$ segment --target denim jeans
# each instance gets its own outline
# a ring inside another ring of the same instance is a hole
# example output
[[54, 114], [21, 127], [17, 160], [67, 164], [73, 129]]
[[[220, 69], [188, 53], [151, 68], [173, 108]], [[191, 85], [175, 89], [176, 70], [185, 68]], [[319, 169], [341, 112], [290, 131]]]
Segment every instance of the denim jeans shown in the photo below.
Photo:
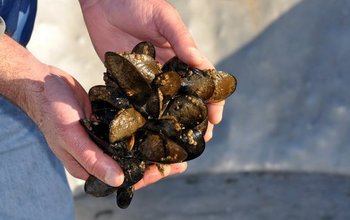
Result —
[[68, 220], [74, 219], [74, 209], [72, 195], [68, 185], [64, 170], [62, 165], [49, 148], [43, 136], [30, 118], [17, 107], [0, 96], [0, 220], [22, 219], [31, 220], [53, 220], [57, 219]]

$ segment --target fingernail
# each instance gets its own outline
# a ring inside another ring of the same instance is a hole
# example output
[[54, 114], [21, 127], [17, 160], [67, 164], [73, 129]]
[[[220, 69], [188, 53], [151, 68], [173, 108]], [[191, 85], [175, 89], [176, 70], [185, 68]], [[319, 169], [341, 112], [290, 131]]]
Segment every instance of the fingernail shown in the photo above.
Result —
[[211, 129], [207, 129], [206, 134], [205, 132], [204, 138], [205, 142], [207, 142], [212, 138], [213, 134], [213, 126]]
[[110, 168], [109, 167], [106, 171], [105, 177], [104, 179], [105, 181], [108, 185], [117, 187], [121, 185], [123, 183], [124, 179], [124, 175], [119, 173], [114, 169]]

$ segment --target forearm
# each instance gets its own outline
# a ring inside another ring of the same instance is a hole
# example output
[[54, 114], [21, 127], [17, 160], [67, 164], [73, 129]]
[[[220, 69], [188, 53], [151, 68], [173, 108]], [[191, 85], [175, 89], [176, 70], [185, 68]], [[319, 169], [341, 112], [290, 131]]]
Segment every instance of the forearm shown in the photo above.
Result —
[[4, 36], [0, 37], [0, 94], [10, 100], [21, 108], [33, 119], [38, 119], [39, 116], [35, 114], [38, 103], [38, 100], [43, 89], [43, 84], [45, 76], [48, 67], [40, 62], [26, 49], [5, 34]]

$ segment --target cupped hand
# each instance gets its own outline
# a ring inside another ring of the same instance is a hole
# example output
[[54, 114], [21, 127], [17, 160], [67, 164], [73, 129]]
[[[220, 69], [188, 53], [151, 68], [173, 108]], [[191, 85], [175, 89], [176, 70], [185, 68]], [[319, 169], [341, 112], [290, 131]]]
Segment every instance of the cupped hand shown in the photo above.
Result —
[[[129, 51], [138, 43], [145, 40], [150, 41], [155, 45], [157, 54], [156, 59], [163, 63], [175, 55], [185, 62], [198, 68], [205, 69], [215, 68], [198, 49], [193, 39], [178, 13], [174, 7], [164, 0], [80, 0], [85, 22], [95, 49], [103, 61], [105, 51], [116, 51], [120, 52]], [[224, 101], [208, 105], [208, 110], [209, 125], [205, 137], [206, 141], [211, 140], [213, 129], [213, 125], [220, 123], [223, 113]]]
[[[87, 94], [81, 86], [76, 80], [66, 73], [57, 68], [51, 66], [47, 68], [49, 73], [43, 80], [43, 88], [39, 97], [38, 104], [41, 117], [36, 117], [37, 123], [42, 131], [51, 149], [62, 162], [69, 173], [75, 177], [86, 180], [89, 175], [93, 175], [110, 185], [115, 186], [122, 184], [124, 177], [123, 171], [115, 161], [101, 151], [91, 140], [84, 129], [79, 123], [79, 119], [84, 118], [89, 118], [91, 114], [91, 109]], [[165, 166], [163, 175], [154, 166], [146, 170], [145, 176], [136, 187], [139, 188], [157, 181], [165, 176], [177, 173], [182, 172], [186, 169], [186, 164], [177, 164], [170, 166]]]

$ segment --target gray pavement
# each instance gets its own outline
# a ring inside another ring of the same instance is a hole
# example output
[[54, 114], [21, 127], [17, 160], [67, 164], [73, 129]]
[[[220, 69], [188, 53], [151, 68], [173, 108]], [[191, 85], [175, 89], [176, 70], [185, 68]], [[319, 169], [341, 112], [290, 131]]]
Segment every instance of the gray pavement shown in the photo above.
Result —
[[116, 207], [114, 195], [103, 198], [96, 198], [83, 193], [77, 195], [75, 200], [77, 216], [77, 220], [103, 220], [118, 219], [129, 220], [133, 219], [152, 220], [156, 219], [163, 220], [214, 220], [227, 219], [250, 220], [350, 220], [350, 176], [313, 173], [275, 172], [242, 172], [238, 173], [179, 175], [162, 181], [136, 192], [129, 209], [123, 210]]

